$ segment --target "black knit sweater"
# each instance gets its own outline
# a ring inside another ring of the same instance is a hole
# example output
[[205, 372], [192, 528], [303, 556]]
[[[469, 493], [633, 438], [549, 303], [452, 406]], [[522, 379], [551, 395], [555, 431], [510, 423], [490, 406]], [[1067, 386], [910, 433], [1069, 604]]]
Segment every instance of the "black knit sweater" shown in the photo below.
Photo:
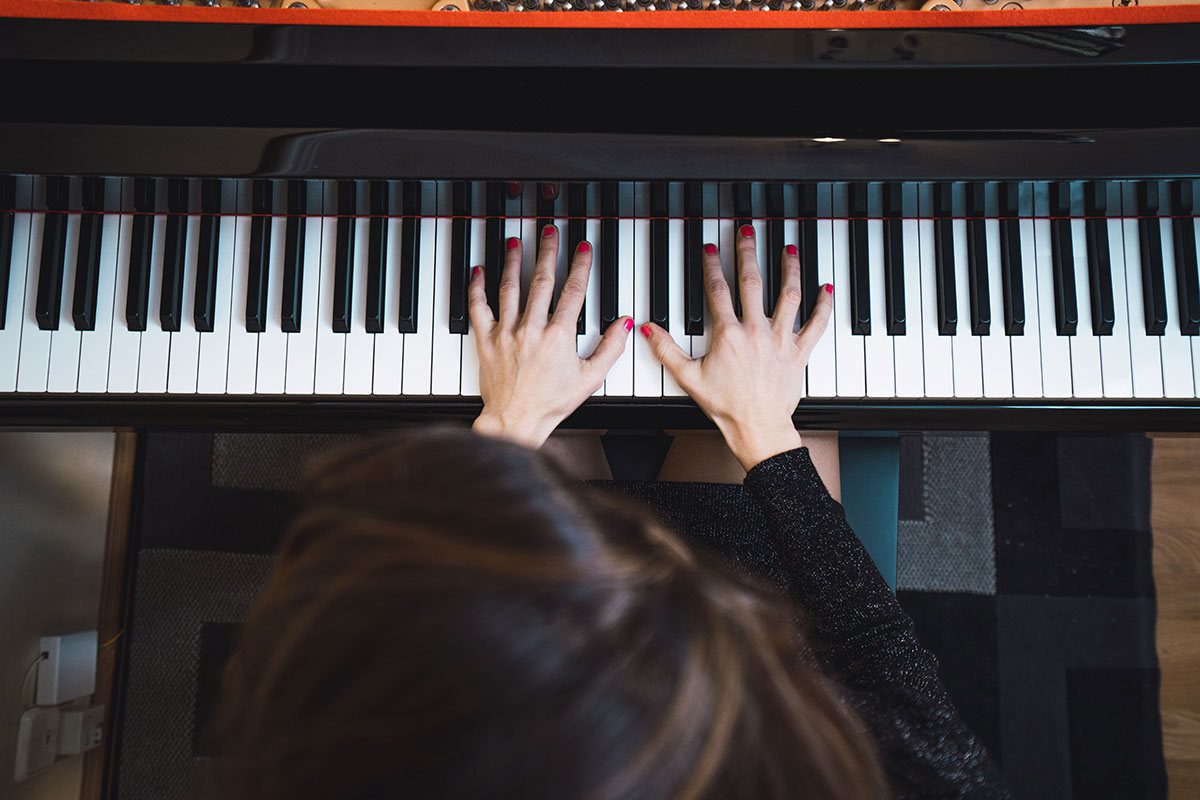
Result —
[[824, 668], [845, 687], [848, 699], [875, 735], [885, 770], [897, 798], [1008, 798], [1012, 796], [993, 760], [959, 716], [937, 674], [938, 661], [917, 641], [912, 623], [846, 521], [842, 506], [828, 494], [804, 447], [769, 458], [749, 471], [743, 487], [711, 484], [618, 484], [619, 488], [650, 503], [671, 524], [697, 544], [725, 555], [741, 567], [764, 576], [783, 588], [805, 612], [810, 638]]

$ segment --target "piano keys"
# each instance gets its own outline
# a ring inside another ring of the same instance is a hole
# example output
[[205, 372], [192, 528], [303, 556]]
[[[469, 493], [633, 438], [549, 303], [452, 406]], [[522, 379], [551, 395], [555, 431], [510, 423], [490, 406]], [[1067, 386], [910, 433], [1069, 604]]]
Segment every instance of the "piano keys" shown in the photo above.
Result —
[[[588, 240], [594, 254], [589, 293], [581, 317], [580, 355], [589, 354], [607, 320], [629, 313], [639, 322], [656, 315], [686, 350], [701, 358], [712, 339], [710, 313], [695, 308], [693, 256], [702, 244], [717, 244], [731, 279], [735, 225], [752, 225], [764, 276], [781, 260], [771, 247], [797, 246], [814, 284], [834, 283], [835, 314], [807, 369], [807, 397], [838, 401], [1131, 400], [1141, 398], [1194, 399], [1200, 396], [1196, 180], [1165, 181], [786, 182], [576, 181], [568, 186], [568, 204], [588, 216], [559, 218], [563, 246]], [[0, 313], [0, 394], [478, 397], [474, 342], [462, 322], [468, 270], [477, 263], [494, 269], [508, 236], [521, 240], [527, 277], [543, 236], [537, 192], [486, 181], [88, 178], [20, 175], [1, 178], [3, 235], [0, 286], [8, 287]], [[647, 402], [681, 395], [650, 353], [633, 338], [599, 395]], [[750, 218], [735, 200], [739, 193], [750, 199]]]

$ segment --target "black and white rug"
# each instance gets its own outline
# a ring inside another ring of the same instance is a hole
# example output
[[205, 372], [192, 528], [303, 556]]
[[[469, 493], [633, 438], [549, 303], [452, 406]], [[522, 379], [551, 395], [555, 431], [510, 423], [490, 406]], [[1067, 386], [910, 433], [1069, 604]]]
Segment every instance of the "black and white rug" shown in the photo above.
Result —
[[[899, 600], [913, 617], [923, 640], [941, 659], [943, 678], [962, 714], [998, 759], [1018, 798], [1163, 798], [1166, 794], [1159, 713], [1149, 506], [1150, 441], [1138, 435], [939, 434], [902, 434], [897, 579]], [[116, 782], [118, 800], [171, 800], [184, 797], [208, 753], [203, 731], [219, 689], [217, 681], [244, 615], [271, 573], [273, 552], [296, 504], [295, 490], [304, 458], [349, 437], [326, 435], [149, 433], [141, 451], [132, 619], [128, 636]], [[735, 518], [747, 508], [741, 487], [623, 484], [622, 488], [653, 503], [686, 535], [689, 525], [688, 492], [705, 491], [709, 514], [715, 502]]]

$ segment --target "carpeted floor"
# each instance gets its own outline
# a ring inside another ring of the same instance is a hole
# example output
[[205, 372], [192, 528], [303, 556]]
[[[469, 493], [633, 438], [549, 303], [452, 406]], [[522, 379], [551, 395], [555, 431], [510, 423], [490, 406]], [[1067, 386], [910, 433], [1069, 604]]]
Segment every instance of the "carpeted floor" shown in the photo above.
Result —
[[[900, 519], [897, 559], [898, 596], [941, 661], [943, 678], [964, 716], [998, 759], [1019, 798], [1165, 798], [1154, 632], [1155, 608], [1149, 525], [1149, 441], [1139, 436], [1042, 434], [902, 434]], [[320, 435], [150, 434], [146, 438], [141, 465], [138, 545], [118, 762], [117, 800], [171, 800], [183, 797], [208, 753], [203, 728], [217, 695], [220, 669], [232, 646], [241, 620], [270, 573], [273, 551], [296, 501], [294, 490], [303, 458], [345, 438]], [[741, 487], [624, 483], [618, 487], [653, 504], [686, 534], [699, 506], [729, 518], [731, 529], [755, 525]], [[701, 543], [736, 555], [736, 541]], [[705, 503], [688, 501], [702, 491]]]

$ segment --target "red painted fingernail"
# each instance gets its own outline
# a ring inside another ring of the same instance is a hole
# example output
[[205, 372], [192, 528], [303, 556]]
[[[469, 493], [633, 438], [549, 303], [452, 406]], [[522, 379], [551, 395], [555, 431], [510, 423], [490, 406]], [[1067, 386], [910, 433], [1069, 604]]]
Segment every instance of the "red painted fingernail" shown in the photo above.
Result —
[[520, 196], [523, 190], [523, 186], [521, 182], [507, 182], [506, 188], [507, 194], [509, 198], [515, 198]]
[[519, 239], [515, 237], [511, 237], [507, 239], [507, 250], [511, 251], [517, 249], [520, 243]]
[[744, 237], [749, 238], [754, 236], [754, 230], [753, 226], [749, 225], [743, 225], [740, 229], [740, 234]]
[[472, 272], [472, 276], [476, 276], [480, 274], [482, 268], [478, 266], [474, 266]]
[[539, 182], [539, 190], [542, 197], [547, 201], [553, 201], [559, 196], [559, 187], [557, 183], [543, 182]]
[[704, 246], [705, 253], [709, 255], [715, 255], [717, 252], [717, 248], [715, 244], [710, 243]]
[[640, 327], [641, 333], [648, 339], [651, 334], [651, 329], [649, 324], [645, 324]]
[[827, 293], [831, 294], [833, 293], [833, 289], [832, 284], [827, 284], [823, 287]]
[[632, 318], [630, 318], [625, 321], [624, 325], [626, 332], [631, 331], [634, 325]]
[[555, 227], [552, 225], [547, 225], [543, 230], [543, 237], [548, 238], [552, 237], [555, 233]]
[[584, 241], [578, 245], [577, 252], [581, 254], [587, 254], [590, 250], [590, 246], [588, 242]]
[[789, 244], [785, 248], [788, 255], [794, 256], [798, 255], [798, 251], [796, 246]]

